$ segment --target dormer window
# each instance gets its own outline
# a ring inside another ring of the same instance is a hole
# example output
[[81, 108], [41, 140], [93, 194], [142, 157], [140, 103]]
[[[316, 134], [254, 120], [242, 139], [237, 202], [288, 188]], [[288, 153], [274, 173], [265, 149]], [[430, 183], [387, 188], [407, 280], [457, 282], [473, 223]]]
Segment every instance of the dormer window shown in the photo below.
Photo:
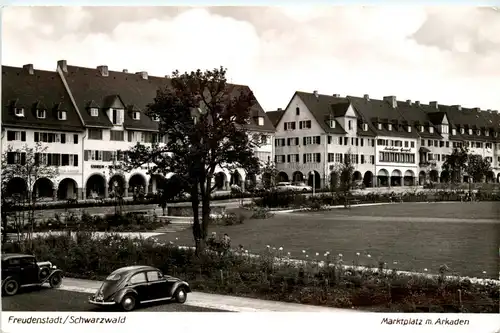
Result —
[[90, 111], [90, 115], [93, 117], [98, 117], [98, 108], [91, 108]]
[[336, 124], [336, 121], [332, 119], [330, 120], [329, 121], [329, 127], [331, 128], [335, 128]]
[[461, 127], [463, 128], [460, 128], [460, 132], [461, 134], [465, 134], [465, 128]]
[[473, 133], [472, 129], [469, 129], [468, 132], [469, 135], [472, 135]]
[[412, 130], [412, 127], [411, 126], [407, 126], [407, 130], [409, 134]]
[[38, 109], [37, 108], [36, 113], [37, 118], [41, 119], [45, 119], [46, 115], [46, 111], [44, 110]]
[[490, 133], [487, 129], [485, 132], [485, 136], [489, 136]]
[[377, 126], [378, 130], [382, 130], [382, 123], [378, 123]]
[[498, 132], [494, 132], [493, 135], [495, 138], [498, 136]]
[[16, 117], [24, 117], [24, 108], [15, 108], [15, 111], [14, 112]]
[[258, 120], [258, 124], [259, 126], [263, 126], [264, 124], [264, 117], [260, 117], [259, 115]]
[[393, 124], [388, 124], [388, 130], [391, 131], [392, 131], [393, 126], [391, 125]]
[[66, 111], [58, 111], [58, 119], [61, 120], [66, 120], [67, 118], [67, 116]]
[[368, 124], [364, 123], [363, 125], [362, 123], [362, 127], [363, 131], [368, 131]]
[[453, 128], [452, 131], [452, 135], [456, 135], [457, 133], [455, 128]]
[[422, 124], [420, 127], [420, 132], [424, 132], [424, 127]]
[[140, 112], [138, 111], [134, 111], [133, 114], [133, 119], [136, 120], [140, 120]]
[[434, 133], [434, 129], [431, 125], [429, 128], [429, 133], [433, 134]]
[[476, 132], [477, 136], [480, 136], [481, 134], [481, 130], [477, 130]]

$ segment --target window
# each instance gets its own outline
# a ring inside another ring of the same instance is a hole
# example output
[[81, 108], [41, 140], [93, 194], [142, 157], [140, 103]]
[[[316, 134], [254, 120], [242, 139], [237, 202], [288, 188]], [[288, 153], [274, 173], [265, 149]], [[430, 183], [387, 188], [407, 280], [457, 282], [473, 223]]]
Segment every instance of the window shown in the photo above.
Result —
[[449, 132], [449, 126], [447, 125], [442, 125], [441, 128], [441, 132], [444, 134], [448, 134]]
[[299, 116], [300, 114], [300, 108], [298, 107], [296, 107], [296, 115]]
[[61, 166], [66, 166], [70, 165], [69, 160], [69, 154], [62, 154], [61, 161]]
[[309, 153], [305, 154], [303, 154], [303, 163], [311, 163], [313, 159], [313, 154]]
[[445, 143], [445, 147], [448, 148], [449, 148], [449, 141], [446, 141]]
[[26, 153], [24, 152], [7, 152], [7, 164], [18, 164], [25, 165], [26, 163]]
[[153, 282], [161, 280], [163, 276], [162, 275], [159, 271], [148, 271], [147, 274], [147, 278], [148, 282]]
[[348, 129], [351, 130], [352, 130], [352, 122], [350, 119], [348, 122]]
[[368, 131], [368, 124], [364, 123], [362, 126], [363, 131]]
[[465, 134], [465, 128], [461, 127], [463, 128], [460, 128], [460, 132], [461, 134]]
[[32, 257], [26, 257], [21, 259], [21, 265], [24, 266], [32, 266], [36, 264], [35, 261], [36, 260]]
[[370, 155], [370, 164], [375, 164], [375, 156], [374, 155]]
[[258, 120], [258, 124], [259, 126], [263, 126], [264, 124], [264, 117], [260, 117], [259, 115]]
[[313, 144], [321, 144], [321, 136], [314, 136], [316, 137], [312, 137], [312, 140]]
[[431, 125], [429, 128], [429, 133], [433, 134], [434, 133], [434, 129]]
[[421, 141], [421, 146], [425, 146], [425, 141], [423, 138]]
[[55, 143], [60, 143], [61, 141], [62, 135], [64, 135], [64, 143], [66, 142], [65, 138], [66, 140], [65, 134], [54, 133], [42, 132], [34, 132], [34, 141], [36, 142]]
[[404, 141], [404, 147], [407, 148], [408, 148], [409, 144], [409, 142], [408, 141]]
[[73, 137], [73, 142], [74, 144], [78, 144], [79, 139], [77, 138], [79, 138], [78, 134], [74, 134]]
[[24, 108], [16, 108], [14, 112], [15, 116], [18, 117], [24, 117]]
[[111, 109], [110, 112], [110, 119], [113, 125], [122, 125], [123, 123], [123, 110], [121, 109]]
[[424, 127], [422, 124], [420, 127], [420, 132], [424, 132]]
[[382, 123], [378, 123], [377, 126], [378, 130], [382, 130]]
[[299, 161], [299, 154], [289, 154], [291, 155], [287, 155], [287, 162], [290, 163], [298, 163]]
[[91, 108], [90, 111], [90, 115], [93, 117], [98, 117], [98, 108]]
[[312, 124], [311, 120], [303, 120], [305, 121], [300, 121], [299, 124], [299, 129], [310, 129], [312, 125]]
[[64, 133], [60, 134], [60, 142], [63, 144], [67, 143], [66, 142], [66, 135], [67, 134]]
[[329, 120], [329, 127], [331, 128], [335, 128], [336, 124], [336, 121], [334, 120]]
[[433, 145], [433, 140], [428, 140], [428, 147], [432, 147]]
[[36, 114], [37, 118], [41, 119], [45, 119], [46, 115], [46, 111], [44, 110], [37, 109], [36, 112]]
[[285, 122], [284, 125], [284, 130], [286, 131], [295, 130], [296, 128], [296, 122]]
[[363, 155], [361, 155], [361, 164], [364, 164], [365, 162], [365, 156]]
[[89, 139], [92, 140], [102, 140], [103, 138], [103, 130], [101, 129], [91, 129], [93, 128], [89, 129]]
[[145, 273], [140, 273], [133, 275], [130, 279], [130, 283], [133, 284], [135, 284], [146, 283], [147, 281]]
[[286, 155], [275, 155], [275, 163], [285, 163], [285, 161]]
[[452, 131], [452, 135], [456, 135], [457, 133], [455, 128], [453, 128]]
[[7, 141], [26, 141], [26, 132], [24, 131], [7, 131]]
[[66, 111], [58, 111], [58, 119], [61, 120], [66, 120], [67, 118], [67, 116]]
[[267, 145], [268, 143], [269, 145], [270, 137], [267, 135], [261, 135], [260, 139], [260, 143], [263, 144]]
[[407, 130], [410, 134], [412, 127], [411, 126], [407, 126]]
[[392, 124], [388, 124], [388, 130], [391, 131], [392, 131]]
[[275, 146], [278, 147], [285, 146], [286, 143], [285, 138], [277, 138], [279, 139], [275, 139]]
[[133, 119], [136, 120], [140, 120], [140, 112], [138, 111], [134, 111], [133, 114]]
[[468, 131], [469, 135], [472, 135], [473, 133], [472, 129], [469, 129]]
[[486, 135], [484, 136], [489, 136], [489, 132], [487, 129], [484, 134]]
[[304, 137], [303, 140], [303, 145], [311, 145], [312, 143], [312, 137]]
[[411, 141], [411, 148], [414, 148], [415, 146], [415, 142], [413, 141]]

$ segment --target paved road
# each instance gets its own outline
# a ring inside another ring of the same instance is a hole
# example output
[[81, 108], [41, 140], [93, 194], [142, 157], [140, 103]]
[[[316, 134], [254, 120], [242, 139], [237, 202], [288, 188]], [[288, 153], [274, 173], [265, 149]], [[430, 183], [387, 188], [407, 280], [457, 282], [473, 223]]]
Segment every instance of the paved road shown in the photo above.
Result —
[[[2, 297], [2, 311], [70, 311], [74, 312], [83, 311], [117, 311], [112, 309], [105, 309], [89, 304], [87, 300], [90, 294], [84, 293], [53, 289], [44, 288], [40, 289], [38, 288], [23, 291], [19, 294], [12, 297]], [[168, 302], [166, 302], [136, 309], [136, 311], [159, 312], [228, 312], [224, 311]]]

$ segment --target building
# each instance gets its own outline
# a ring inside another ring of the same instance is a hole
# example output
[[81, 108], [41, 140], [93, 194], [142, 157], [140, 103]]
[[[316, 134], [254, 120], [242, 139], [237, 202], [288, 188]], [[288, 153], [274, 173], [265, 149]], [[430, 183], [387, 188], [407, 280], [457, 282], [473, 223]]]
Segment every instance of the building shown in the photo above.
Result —
[[[22, 69], [3, 66], [2, 149], [10, 145], [16, 150], [24, 144], [32, 145], [37, 139], [47, 145], [47, 152], [57, 154], [48, 156], [50, 165], [59, 166], [60, 176], [54, 184], [43, 178], [34, 185], [39, 196], [63, 199], [71, 197], [87, 198], [96, 196], [108, 197], [113, 190], [130, 197], [134, 189], [142, 187], [147, 192], [155, 192], [160, 182], [172, 175], [149, 175], [147, 166], [126, 173], [118, 169], [119, 151], [127, 150], [139, 142], [147, 145], [156, 142], [165, 142], [158, 134], [158, 119], [153, 119], [145, 113], [147, 105], [154, 100], [158, 88], [167, 85], [169, 78], [149, 76], [147, 72], [129, 73], [125, 70], [119, 72], [108, 70], [108, 66], [100, 66], [95, 69], [68, 65], [65, 60], [59, 60], [55, 72], [34, 70], [32, 65], [26, 65]], [[250, 124], [244, 124], [251, 132], [260, 134], [262, 146], [256, 149], [256, 155], [264, 162], [272, 158], [274, 127], [259, 103], [253, 107]], [[259, 177], [245, 174], [244, 170], [236, 170], [232, 173], [224, 169], [218, 169], [216, 180], [219, 189], [228, 189], [232, 183], [245, 187], [245, 182], [257, 182]], [[250, 88], [234, 85], [234, 90]], [[68, 183], [67, 190], [63, 190], [61, 186]], [[21, 114], [21, 107], [26, 111]]]
[[[296, 181], [307, 180], [309, 184], [318, 188], [338, 180], [337, 167], [349, 152], [352, 156], [351, 160], [355, 166], [354, 179], [367, 187], [404, 186], [421, 185], [428, 181], [445, 182], [451, 178], [442, 168], [443, 163], [454, 148], [464, 144], [470, 148], [471, 153], [486, 157], [491, 163], [493, 170], [487, 176], [485, 180], [489, 182], [500, 182], [500, 118], [497, 111], [462, 108], [458, 106], [445, 106], [431, 101], [427, 106], [417, 101], [398, 101], [395, 96], [386, 96], [382, 100], [372, 99], [368, 94], [362, 97], [331, 95], [323, 95], [316, 92], [311, 93], [303, 92], [296, 92], [285, 109], [268, 112], [269, 117], [274, 123], [276, 128], [275, 147], [275, 160], [282, 181]], [[465, 175], [464, 182], [469, 181]]]

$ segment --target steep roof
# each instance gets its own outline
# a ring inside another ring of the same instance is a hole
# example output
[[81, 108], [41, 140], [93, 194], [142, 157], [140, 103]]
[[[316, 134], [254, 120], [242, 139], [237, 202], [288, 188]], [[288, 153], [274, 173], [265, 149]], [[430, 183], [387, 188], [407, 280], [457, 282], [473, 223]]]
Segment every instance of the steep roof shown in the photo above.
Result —
[[285, 112], [284, 110], [278, 109], [280, 110], [272, 111], [267, 111], [266, 114], [272, 123], [275, 128], [276, 128], [281, 118]]
[[[27, 68], [20, 68], [8, 66], [2, 66], [2, 125], [30, 128], [65, 131], [83, 131], [84, 127], [57, 72], [39, 70], [35, 69], [31, 71]], [[46, 109], [45, 118], [41, 119], [36, 117], [36, 109]], [[14, 113], [16, 108], [24, 108], [24, 117], [17, 117]], [[58, 115], [58, 111], [66, 111], [66, 120], [59, 120]]]
[[[433, 123], [428, 114], [423, 110], [428, 106], [419, 104], [419, 105], [405, 101], [398, 101], [396, 109], [400, 112], [404, 120], [408, 124], [412, 127], [413, 131], [418, 132], [418, 134], [421, 138], [432, 139], [442, 139], [442, 137], [437, 130], [437, 125], [442, 123], [441, 122]], [[439, 120], [439, 116], [432, 117], [437, 121]], [[420, 126], [424, 125], [423, 131], [420, 131]], [[433, 128], [433, 132], [431, 134], [430, 128]], [[434, 111], [438, 111], [436, 108]]]
[[[256, 98], [256, 102], [250, 110], [251, 115], [249, 124], [242, 125], [249, 130], [259, 131], [266, 132], [275, 132], [275, 127], [264, 110], [260, 104]], [[236, 97], [240, 92], [247, 93], [253, 92], [248, 86], [233, 84], [228, 84], [229, 88], [233, 91], [231, 91], [232, 96]], [[262, 117], [264, 121], [263, 125], [259, 125], [258, 121], [258, 117]]]
[[343, 99], [333, 96], [297, 91], [294, 96], [296, 95], [300, 98], [322, 128], [326, 133], [337, 134], [346, 134], [346, 132], [337, 120], [334, 128], [329, 127], [329, 123], [331, 116], [336, 117], [342, 117], [348, 109], [349, 103], [348, 99]]
[[[491, 127], [491, 123], [485, 118], [484, 113], [479, 110], [464, 108], [460, 108], [457, 106], [451, 106], [439, 105], [439, 110], [445, 111], [449, 120], [457, 130], [457, 135], [451, 138], [455, 140], [464, 140], [469, 141], [473, 140], [478, 141], [491, 141], [493, 137], [484, 135], [484, 130]], [[465, 128], [465, 132], [461, 135], [460, 128]], [[481, 134], [477, 136], [477, 130], [481, 130]], [[469, 129], [472, 129], [472, 135], [469, 134]]]

